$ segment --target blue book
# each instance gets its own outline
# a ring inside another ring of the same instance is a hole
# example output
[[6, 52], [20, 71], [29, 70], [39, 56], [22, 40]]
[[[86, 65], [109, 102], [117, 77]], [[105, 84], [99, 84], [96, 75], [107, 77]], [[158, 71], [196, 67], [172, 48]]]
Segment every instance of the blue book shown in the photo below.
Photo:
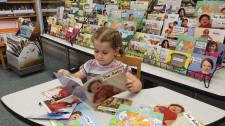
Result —
[[94, 117], [90, 112], [86, 106], [82, 103], [81, 103], [77, 105], [72, 114], [70, 118], [68, 119], [51, 120], [51, 124], [54, 126], [60, 126], [58, 125], [63, 126], [91, 126], [89, 125], [95, 126], [93, 125], [97, 126], [101, 126], [100, 125]]

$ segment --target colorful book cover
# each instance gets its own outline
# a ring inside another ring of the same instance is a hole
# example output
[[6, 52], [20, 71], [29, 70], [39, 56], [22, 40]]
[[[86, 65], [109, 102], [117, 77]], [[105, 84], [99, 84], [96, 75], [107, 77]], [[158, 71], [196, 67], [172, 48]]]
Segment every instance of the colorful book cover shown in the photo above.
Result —
[[118, 5], [106, 5], [106, 13], [109, 14], [110, 14], [111, 11], [118, 10]]
[[181, 6], [183, 7], [176, 7], [176, 12], [177, 14], [179, 10], [183, 8], [185, 11], [185, 16], [192, 17], [193, 17], [193, 15], [195, 12], [195, 7], [190, 7], [192, 6], [187, 7]]
[[225, 55], [225, 44], [221, 44], [220, 42], [219, 47], [219, 51], [218, 52], [219, 56], [217, 58], [217, 63], [216, 61], [217, 67], [222, 67], [223, 60]]
[[151, 45], [151, 55], [150, 64], [160, 66], [160, 53], [161, 47], [157, 45]]
[[147, 110], [162, 113], [160, 114], [164, 114], [163, 125], [170, 126], [205, 126], [199, 121], [195, 119], [193, 115], [191, 115], [189, 111], [182, 105], [175, 103], [170, 103], [172, 104], [158, 105], [149, 105], [141, 104], [140, 107], [141, 108], [145, 110]]
[[126, 52], [126, 55], [131, 56], [141, 57], [143, 61], [144, 55], [144, 53], [146, 49], [145, 50], [146, 46], [146, 43], [134, 41], [130, 41], [128, 49]]
[[75, 17], [79, 17], [83, 15], [83, 11], [82, 10], [78, 10], [80, 9], [76, 7], [71, 7], [71, 11], [70, 9], [71, 15], [72, 13]]
[[143, 43], [147, 43], [149, 34], [145, 33], [137, 32], [135, 32], [135, 34], [133, 38], [133, 41], [135, 41]]
[[[189, 53], [193, 53], [196, 41], [198, 38], [193, 36], [181, 35], [178, 36], [178, 41], [176, 47], [176, 51], [180, 51]], [[199, 39], [201, 39], [200, 37]]]
[[165, 48], [161, 48], [160, 52], [159, 59], [160, 64], [159, 65], [160, 67], [165, 68], [166, 66], [169, 53], [170, 49]]
[[224, 37], [220, 37], [223, 36], [225, 36], [225, 30], [219, 29], [203, 28], [195, 28], [195, 32], [194, 36], [198, 37], [207, 38], [208, 38], [208, 40], [214, 41], [218, 43], [223, 43], [224, 41]]
[[225, 1], [198, 1], [196, 7], [196, 9], [194, 15], [196, 17], [198, 17], [199, 14], [204, 14], [202, 13], [209, 14], [214, 14], [215, 5], [218, 4], [225, 4]]
[[96, 7], [96, 3], [84, 3], [83, 6], [83, 16], [86, 17], [87, 17], [91, 20], [96, 17], [96, 13], [97, 9]]
[[58, 25], [51, 24], [51, 26], [50, 35], [55, 36], [56, 36], [58, 29]]
[[98, 26], [97, 25], [87, 24], [83, 24], [83, 31], [84, 33], [93, 34], [98, 28]]
[[146, 110], [139, 108], [133, 107], [126, 105], [121, 104], [117, 111], [113, 117], [109, 125], [110, 126], [121, 125], [132, 125], [155, 126], [162, 126], [163, 116], [163, 114], [152, 111]]
[[181, 3], [181, 0], [168, 0], [164, 1], [166, 2], [166, 13], [169, 14], [175, 14], [176, 10], [176, 7], [180, 7]]
[[83, 46], [90, 48], [93, 48], [93, 44], [91, 40], [91, 36], [93, 35], [85, 33], [84, 33]]
[[83, 40], [84, 42], [84, 34], [80, 33], [80, 35], [79, 33], [76, 39], [78, 40], [76, 41], [78, 45], [84, 46]]
[[196, 0], [187, 0], [189, 1], [185, 0], [181, 0], [181, 7], [195, 7], [197, 2]]
[[177, 37], [178, 35], [179, 34], [184, 33], [184, 27], [181, 27], [181, 25], [182, 21], [180, 20], [176, 20], [166, 19], [164, 23], [163, 28], [161, 35], [164, 36], [173, 37]]
[[196, 54], [195, 53], [191, 54], [190, 66], [189, 64], [187, 75], [194, 76], [192, 77], [198, 78], [204, 80], [204, 79], [206, 80], [210, 80], [214, 72], [216, 65], [217, 58], [209, 56], [207, 56], [200, 54]]
[[133, 31], [129, 31], [121, 29], [118, 29], [118, 30], [122, 37], [122, 41], [123, 43], [122, 44], [122, 48], [125, 49], [128, 45], [130, 41], [133, 37], [134, 33]]
[[106, 15], [109, 17], [120, 18], [122, 17], [122, 13], [124, 13], [124, 10], [113, 10], [109, 12], [110, 13]]
[[98, 24], [99, 28], [101, 26], [107, 26], [108, 24], [107, 25], [108, 21], [108, 17], [102, 16], [104, 15], [99, 15], [98, 20]]
[[153, 8], [151, 12], [151, 14], [156, 14], [165, 13], [165, 7], [167, 6], [163, 5], [156, 5], [158, 6], [153, 6]]
[[168, 48], [174, 50], [175, 50], [177, 42], [177, 39], [168, 39], [164, 38], [166, 39], [162, 39], [162, 42], [161, 40], [159, 46], [161, 46], [163, 48]]
[[206, 38], [197, 37], [199, 38], [196, 40], [196, 42], [193, 53], [202, 54], [203, 54], [204, 50], [205, 51], [208, 41], [208, 39]]
[[72, 114], [70, 118], [68, 119], [52, 120], [50, 120], [52, 125], [55, 126], [78, 126], [82, 125], [87, 126], [98, 126], [100, 125], [88, 109], [83, 103], [81, 103], [77, 105]]
[[[93, 105], [98, 105], [109, 98], [110, 98], [115, 95], [125, 91], [127, 90], [127, 87], [125, 85], [126, 80], [127, 80], [125, 71], [123, 66], [122, 66], [108, 72], [98, 76], [95, 78], [87, 82], [83, 85], [83, 89], [84, 89], [86, 95]], [[98, 88], [95, 88], [96, 87]]]
[[158, 45], [159, 46], [160, 45], [161, 47], [163, 40], [166, 38], [163, 36], [155, 35], [149, 34], [147, 37], [147, 44], [154, 45]]
[[130, 1], [117, 1], [118, 7], [118, 9], [129, 10], [130, 10]]
[[162, 14], [148, 14], [148, 20], [164, 21], [166, 20], [164, 19], [178, 20], [179, 16], [178, 14], [164, 14], [160, 13]]
[[190, 59], [191, 55], [191, 54], [186, 53], [177, 51], [170, 50], [167, 61], [167, 65], [166, 68], [180, 73], [186, 74]]
[[131, 106], [132, 102], [132, 100], [126, 99], [116, 97], [112, 97], [108, 99], [103, 102], [99, 105], [95, 107], [94, 108], [95, 111], [98, 111], [110, 114], [113, 114], [114, 115], [119, 107], [121, 105], [119, 104], [123, 104]]
[[126, 12], [125, 19], [126, 21], [130, 21], [137, 22], [138, 28], [138, 29], [142, 29], [142, 24], [141, 26], [144, 15], [144, 11], [137, 11], [131, 10], [127, 10]]
[[143, 11], [147, 11], [148, 7], [148, 2], [138, 1], [131, 1], [130, 6], [130, 10]]
[[144, 33], [146, 33], [156, 35], [160, 35], [163, 22], [162, 21], [148, 20], [143, 19], [142, 26], [143, 26], [142, 31]]
[[225, 8], [224, 4], [215, 4], [214, 13], [214, 14], [219, 15], [225, 15]]
[[151, 52], [152, 48], [150, 47], [153, 47], [149, 44], [146, 44], [144, 55], [143, 62], [146, 63], [150, 64], [151, 62], [151, 54], [152, 50]]
[[[225, 24], [224, 26], [225, 22], [224, 20], [225, 18], [225, 14], [223, 15], [217, 15], [213, 14], [215, 15], [211, 15], [212, 23], [212, 28], [225, 28]], [[225, 11], [225, 6], [224, 9]]]
[[121, 24], [121, 29], [131, 31], [136, 31], [137, 29], [137, 22], [129, 21], [122, 21]]
[[157, 3], [157, 5], [165, 5], [165, 0], [158, 0]]
[[105, 5], [103, 5], [97, 4], [97, 13], [100, 15], [102, 15], [103, 10], [105, 7]]
[[121, 24], [123, 20], [121, 19], [123, 18], [109, 17], [108, 16], [108, 20], [106, 21], [108, 21], [108, 25], [107, 26], [116, 30], [120, 29], [121, 28]]

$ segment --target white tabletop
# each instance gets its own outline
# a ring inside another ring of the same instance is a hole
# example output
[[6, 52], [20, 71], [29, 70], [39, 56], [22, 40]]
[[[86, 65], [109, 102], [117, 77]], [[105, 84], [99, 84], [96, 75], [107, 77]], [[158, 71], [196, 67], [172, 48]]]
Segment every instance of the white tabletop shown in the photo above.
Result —
[[[168, 70], [144, 63], [142, 63], [141, 68], [142, 66], [141, 71], [146, 73], [150, 74], [163, 78], [179, 83], [183, 85], [198, 89], [214, 95], [216, 95], [220, 97], [224, 97], [225, 100], [225, 68], [219, 70], [215, 72], [212, 79], [211, 78], [210, 86], [209, 88], [205, 88], [204, 83], [202, 80], [201, 83], [198, 79], [194, 78]], [[43, 34], [42, 37], [47, 38], [55, 42], [75, 49], [80, 51], [85, 52], [92, 55], [94, 54], [94, 50], [79, 45], [73, 44], [73, 46], [71, 46], [70, 42], [61, 39], [47, 34]]]
[[[141, 104], [152, 105], [163, 104], [178, 103], [182, 105], [184, 105], [185, 109], [190, 111], [195, 117], [201, 121], [206, 125], [216, 121], [222, 118], [224, 118], [225, 114], [225, 111], [223, 110], [202, 102], [186, 96], [163, 87], [154, 87], [156, 88], [144, 89], [138, 93], [131, 93], [127, 91], [116, 96], [118, 97], [130, 99], [134, 102], [133, 103], [132, 106], [136, 106], [137, 107]], [[45, 100], [41, 93], [42, 92], [46, 90], [57, 86], [61, 84], [59, 82], [56, 78], [55, 80], [50, 81], [33, 87], [10, 94], [3, 97], [1, 99], [5, 105], [9, 107], [11, 110], [25, 118], [27, 116], [37, 107], [39, 107], [38, 104], [41, 101]], [[104, 126], [108, 125], [113, 116], [114, 115], [107, 114], [100, 112], [93, 111], [91, 107], [87, 105], [87, 106], [90, 111], [102, 126]], [[49, 120], [39, 120], [31, 119], [31, 121], [44, 125], [49, 126], [51, 125]]]

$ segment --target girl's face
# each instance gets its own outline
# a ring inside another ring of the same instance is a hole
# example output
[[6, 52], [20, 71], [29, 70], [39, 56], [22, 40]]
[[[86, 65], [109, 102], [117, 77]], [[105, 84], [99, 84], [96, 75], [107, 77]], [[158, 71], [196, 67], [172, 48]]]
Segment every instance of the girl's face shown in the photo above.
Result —
[[181, 10], [179, 14], [180, 17], [184, 17], [184, 10]]
[[213, 45], [209, 45], [209, 52], [214, 53], [216, 49], [216, 45], [214, 43]]
[[167, 47], [168, 43], [166, 40], [163, 45], [164, 48], [169, 48]]
[[209, 18], [206, 16], [202, 17], [202, 18], [200, 22], [201, 25], [208, 25], [209, 23]]
[[106, 66], [110, 64], [114, 60], [114, 56], [117, 54], [118, 54], [120, 48], [119, 47], [115, 50], [111, 47], [111, 43], [109, 42], [105, 42], [101, 43], [100, 41], [96, 41], [92, 44], [94, 44], [94, 56], [97, 61], [98, 61], [99, 65]]
[[202, 64], [202, 72], [206, 74], [208, 74], [212, 67], [212, 66], [206, 59]]

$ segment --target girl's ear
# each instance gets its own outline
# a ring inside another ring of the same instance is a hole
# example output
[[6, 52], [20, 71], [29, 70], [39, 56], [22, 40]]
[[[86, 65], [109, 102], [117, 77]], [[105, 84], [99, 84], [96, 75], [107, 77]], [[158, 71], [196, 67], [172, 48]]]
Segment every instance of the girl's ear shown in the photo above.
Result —
[[119, 55], [118, 54], [120, 50], [120, 47], [118, 47], [115, 51], [115, 55]]

